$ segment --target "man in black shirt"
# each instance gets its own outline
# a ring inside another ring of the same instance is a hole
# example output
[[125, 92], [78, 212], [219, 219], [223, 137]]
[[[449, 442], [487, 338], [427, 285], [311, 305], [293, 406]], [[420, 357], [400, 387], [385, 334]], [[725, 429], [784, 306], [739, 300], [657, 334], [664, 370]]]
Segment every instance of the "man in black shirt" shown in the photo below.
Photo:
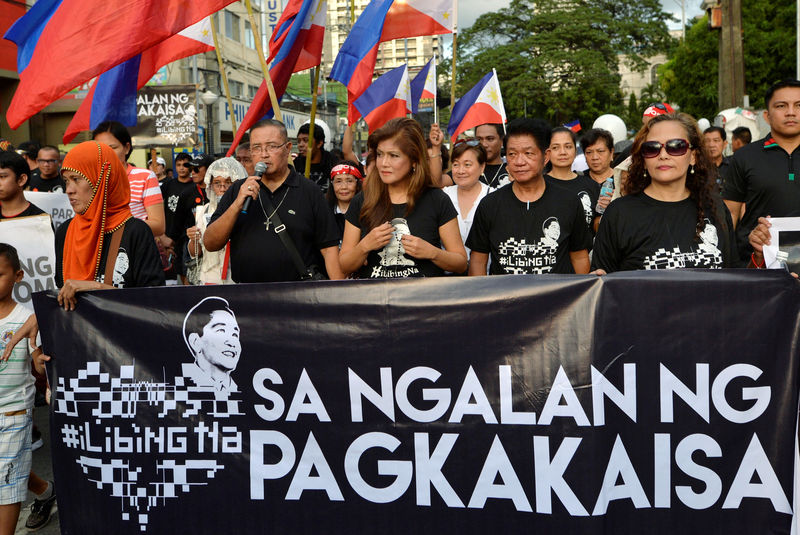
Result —
[[566, 189], [546, 184], [542, 174], [549, 151], [551, 129], [544, 121], [536, 119], [517, 119], [508, 124], [505, 146], [509, 173], [513, 179], [511, 183], [486, 196], [478, 206], [466, 244], [471, 250], [468, 275], [486, 275], [488, 262], [491, 254], [491, 274], [560, 273], [588, 274], [590, 266], [588, 251], [591, 243], [591, 235], [587, 226], [583, 208], [578, 198]]
[[703, 131], [703, 145], [712, 162], [716, 165], [718, 173], [717, 182], [721, 190], [728, 175], [730, 165], [727, 157], [723, 155], [726, 145], [727, 147], [726, 133], [723, 128], [716, 126], [712, 126]]
[[744, 146], [745, 146], [752, 142], [752, 134], [749, 128], [744, 126], [741, 126], [734, 129], [732, 133], [731, 148], [734, 153]]
[[61, 193], [65, 191], [65, 184], [60, 175], [60, 154], [58, 149], [54, 146], [46, 145], [41, 148], [38, 153], [37, 162], [39, 169], [39, 174], [29, 177], [27, 189], [31, 191], [50, 192], [57, 192]]
[[[317, 122], [314, 131], [314, 140], [313, 149], [311, 152], [311, 165], [309, 178], [318, 185], [321, 192], [326, 193], [330, 185], [330, 173], [332, 169], [338, 162], [336, 158], [323, 148], [325, 141], [325, 132]], [[295, 169], [300, 175], [305, 175], [306, 159], [308, 152], [309, 133], [310, 125], [305, 123], [299, 128], [297, 136], [298, 146], [298, 156], [294, 162]]]
[[[252, 127], [250, 134], [250, 147], [254, 161], [266, 163], [267, 168], [262, 177], [252, 176], [234, 183], [220, 201], [203, 238], [205, 246], [210, 252], [222, 249], [230, 238], [230, 253], [232, 277], [235, 282], [270, 282], [299, 280], [302, 276], [280, 238], [279, 232], [287, 232], [306, 267], [316, 265], [321, 268], [323, 261], [330, 279], [343, 279], [338, 259], [338, 230], [332, 212], [316, 185], [288, 167], [288, 162], [291, 146], [284, 124], [278, 121], [269, 119], [261, 121]], [[251, 198], [249, 209], [243, 213], [246, 198]], [[276, 224], [274, 216], [278, 214], [281, 224]]]
[[492, 189], [496, 189], [503, 186], [509, 182], [509, 176], [506, 164], [503, 160], [501, 150], [503, 146], [504, 134], [503, 125], [498, 123], [487, 123], [477, 127], [475, 132], [476, 138], [487, 153], [487, 159], [483, 175], [480, 180]]
[[188, 241], [187, 230], [195, 226], [195, 214], [197, 207], [208, 203], [206, 192], [205, 174], [208, 167], [214, 160], [210, 155], [200, 154], [191, 160], [191, 187], [187, 187], [180, 193], [174, 215], [171, 222], [171, 226], [167, 228], [167, 235], [174, 243], [174, 249], [177, 255], [182, 258], [181, 267], [178, 271], [182, 276], [186, 275], [185, 260], [188, 260], [188, 253], [185, 249]]
[[758, 222], [758, 218], [767, 216], [780, 217], [800, 216], [800, 81], [791, 79], [778, 82], [767, 91], [765, 98], [766, 109], [764, 116], [771, 130], [767, 136], [740, 149], [731, 158], [730, 173], [723, 190], [723, 197], [736, 227], [738, 253], [741, 261], [761, 265], [764, 259], [751, 257], [754, 252], [748, 241], [748, 236]]
[[[177, 208], [180, 196], [185, 190], [195, 188], [191, 178], [191, 170], [192, 156], [187, 153], [180, 153], [175, 158], [175, 164], [177, 176], [164, 182], [161, 186], [162, 196], [164, 201], [165, 227], [167, 233], [171, 229]], [[161, 243], [167, 254], [172, 255], [174, 269], [166, 274], [173, 281], [182, 270], [183, 263], [182, 254], [177, 254], [174, 241], [165, 233], [160, 239]]]

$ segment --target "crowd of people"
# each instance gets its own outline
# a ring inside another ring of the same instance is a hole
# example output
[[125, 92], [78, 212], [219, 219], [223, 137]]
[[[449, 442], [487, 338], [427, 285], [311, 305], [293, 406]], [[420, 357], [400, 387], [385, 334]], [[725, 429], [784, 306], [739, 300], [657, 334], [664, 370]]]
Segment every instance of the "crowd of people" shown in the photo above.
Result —
[[[180, 284], [221, 284], [355, 278], [380, 278], [520, 274], [605, 274], [623, 270], [693, 268], [764, 268], [763, 246], [770, 244], [770, 217], [795, 216], [800, 209], [800, 176], [795, 153], [800, 146], [800, 80], [785, 80], [772, 86], [765, 95], [765, 117], [771, 132], [755, 142], [742, 127], [732, 131], [733, 157], [726, 156], [726, 129], [714, 125], [701, 132], [695, 119], [662, 102], [649, 105], [630, 148], [616, 154], [613, 134], [597, 127], [578, 135], [566, 126], [553, 128], [541, 119], [519, 118], [504, 124], [482, 124], [447, 150], [441, 129], [434, 124], [426, 134], [414, 118], [395, 118], [370, 135], [364, 162], [356, 156], [348, 128], [341, 151], [326, 151], [324, 130], [315, 127], [313, 143], [306, 124], [292, 141], [283, 123], [269, 119], [257, 123], [231, 159], [179, 153], [171, 170], [160, 157], [145, 170], [127, 163], [133, 148], [129, 131], [117, 122], [103, 122], [92, 133], [92, 140], [80, 143], [61, 158], [57, 147], [0, 143], [0, 220], [43, 214], [23, 196], [25, 190], [66, 193], [75, 216], [54, 230], [58, 302], [66, 309], [75, 309], [80, 291]], [[30, 473], [30, 439], [15, 437], [21, 445], [12, 450], [18, 484], [6, 494], [0, 487], [0, 532], [7, 533], [27, 487], [37, 494], [38, 522], [46, 522], [55, 497], [53, 485]], [[14, 330], [14, 340], [36, 333], [35, 317], [14, 303], [11, 290], [23, 275], [17, 250], [0, 242], [0, 326]], [[25, 400], [0, 398], [0, 445], [7, 446], [6, 431], [20, 416], [30, 437], [31, 379], [22, 373]], [[3, 357], [20, 351], [18, 362], [41, 369], [46, 357], [33, 345], [9, 343]], [[587, 168], [577, 166], [580, 146]], [[293, 140], [298, 144], [298, 156], [292, 161]]]

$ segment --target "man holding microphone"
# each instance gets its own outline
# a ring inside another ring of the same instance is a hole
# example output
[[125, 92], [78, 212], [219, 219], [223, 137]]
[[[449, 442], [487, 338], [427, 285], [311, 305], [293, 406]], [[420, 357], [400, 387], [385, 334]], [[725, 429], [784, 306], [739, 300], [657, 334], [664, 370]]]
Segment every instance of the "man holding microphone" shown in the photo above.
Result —
[[221, 250], [230, 239], [230, 264], [233, 280], [238, 283], [292, 281], [308, 278], [299, 268], [280, 233], [286, 232], [307, 272], [325, 273], [329, 279], [343, 279], [338, 260], [338, 235], [335, 219], [318, 187], [288, 166], [288, 161], [292, 146], [285, 127], [280, 121], [270, 119], [259, 122], [250, 129], [250, 147], [252, 158], [256, 165], [256, 175], [263, 168], [261, 176], [251, 176], [232, 185], [220, 201], [203, 238], [204, 244], [209, 251]]

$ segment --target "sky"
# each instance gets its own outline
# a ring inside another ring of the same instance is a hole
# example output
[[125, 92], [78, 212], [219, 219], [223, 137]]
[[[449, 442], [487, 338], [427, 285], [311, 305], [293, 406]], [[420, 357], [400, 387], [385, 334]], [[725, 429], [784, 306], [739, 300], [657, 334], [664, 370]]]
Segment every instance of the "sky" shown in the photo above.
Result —
[[[464, 29], [472, 25], [477, 17], [486, 12], [495, 11], [510, 4], [510, 0], [458, 0], [458, 27]], [[681, 5], [680, 0], [660, 0], [666, 12], [672, 13], [679, 21], [670, 25], [670, 29], [680, 29]], [[693, 17], [702, 13], [700, 6], [701, 0], [684, 0], [686, 3], [686, 17], [688, 22]]]

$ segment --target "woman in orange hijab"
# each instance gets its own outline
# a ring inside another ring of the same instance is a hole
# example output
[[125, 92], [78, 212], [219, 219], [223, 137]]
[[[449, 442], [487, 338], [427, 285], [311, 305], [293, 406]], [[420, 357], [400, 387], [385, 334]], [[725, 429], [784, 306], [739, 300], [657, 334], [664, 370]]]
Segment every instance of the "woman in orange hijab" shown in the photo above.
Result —
[[[58, 297], [59, 303], [67, 309], [74, 309], [76, 292], [99, 289], [164, 285], [164, 276], [158, 252], [147, 224], [133, 217], [129, 209], [130, 190], [126, 172], [113, 150], [107, 145], [92, 140], [78, 145], [65, 156], [61, 172], [66, 185], [66, 192], [75, 216], [61, 225], [56, 232], [55, 240], [56, 258], [56, 283], [61, 289]], [[106, 267], [109, 254], [114, 260], [113, 267]], [[105, 280], [108, 275], [113, 280]]]

